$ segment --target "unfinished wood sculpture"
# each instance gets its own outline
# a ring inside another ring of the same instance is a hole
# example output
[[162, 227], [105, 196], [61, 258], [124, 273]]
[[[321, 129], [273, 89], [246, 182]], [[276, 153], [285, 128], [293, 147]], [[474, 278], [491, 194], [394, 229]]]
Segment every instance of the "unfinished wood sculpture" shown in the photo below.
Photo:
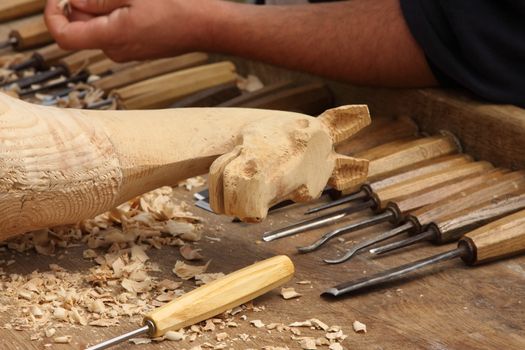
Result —
[[0, 235], [0, 239], [36, 229], [77, 222], [108, 210], [138, 195], [164, 185], [174, 185], [184, 179], [211, 171], [210, 184], [212, 207], [219, 213], [237, 216], [247, 221], [256, 221], [265, 217], [269, 206], [283, 199], [306, 201], [318, 196], [328, 181], [336, 187], [343, 188], [351, 183], [363, 181], [367, 173], [368, 161], [338, 155], [334, 150], [334, 144], [349, 137], [370, 122], [367, 106], [348, 106], [329, 110], [318, 118], [287, 112], [233, 108], [198, 108], [145, 111], [94, 111], [62, 109], [32, 105], [0, 93]]

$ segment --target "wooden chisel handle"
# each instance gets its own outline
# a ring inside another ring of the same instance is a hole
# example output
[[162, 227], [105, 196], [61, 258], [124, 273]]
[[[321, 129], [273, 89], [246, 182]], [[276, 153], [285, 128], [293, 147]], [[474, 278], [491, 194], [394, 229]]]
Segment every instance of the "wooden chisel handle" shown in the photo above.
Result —
[[458, 180], [470, 175], [483, 172], [493, 168], [489, 162], [480, 161], [461, 165], [452, 169], [448, 169], [411, 179], [395, 185], [376, 191], [372, 194], [376, 200], [377, 206], [380, 210], [386, 208], [389, 202], [394, 202], [398, 199], [450, 181], [456, 179]]
[[[437, 136], [424, 138], [420, 138], [413, 140], [399, 140], [384, 144], [366, 151], [358, 153], [356, 156], [370, 161], [368, 182], [373, 182], [392, 174], [394, 172], [404, 170], [411, 167], [417, 166], [419, 163], [447, 155], [458, 153], [459, 149], [458, 143], [454, 137], [450, 135]], [[347, 194], [357, 190], [354, 188], [349, 188], [342, 193]]]
[[99, 76], [110, 72], [114, 73], [131, 68], [139, 64], [140, 63], [134, 61], [130, 62], [120, 63], [115, 62], [109, 58], [105, 58], [100, 61], [90, 64], [85, 70], [90, 74]]
[[460, 246], [464, 245], [468, 248], [469, 254], [462, 259], [467, 263], [472, 265], [491, 261], [525, 252], [525, 210], [523, 210], [491, 223], [466, 234], [460, 241]]
[[76, 52], [59, 60], [59, 66], [63, 67], [66, 71], [69, 76], [75, 75], [81, 71], [85, 69], [90, 65], [101, 61], [107, 58], [103, 51], [99, 50], [81, 50], [83, 51]]
[[513, 194], [505, 196], [501, 199], [495, 201], [491, 200], [477, 206], [458, 212], [446, 217], [441, 218], [430, 224], [427, 230], [432, 230], [434, 234], [433, 241], [438, 244], [441, 244], [457, 240], [465, 230], [473, 227], [482, 225], [489, 221], [493, 221], [508, 214], [525, 208], [525, 195], [522, 190], [521, 193]]
[[472, 207], [476, 205], [490, 200], [494, 200], [513, 193], [517, 191], [525, 189], [525, 171], [517, 171], [512, 173], [506, 174], [498, 181], [494, 183], [480, 185], [463, 191], [436, 203], [426, 206], [411, 212], [408, 218], [416, 227], [420, 229], [425, 227], [431, 223], [456, 212]]
[[128, 69], [124, 70], [105, 78], [103, 78], [92, 83], [92, 85], [108, 93], [113, 90], [119, 88], [133, 84], [162, 75], [180, 70], [190, 68], [205, 63], [208, 59], [208, 55], [203, 53], [191, 53], [170, 58], [161, 59], [143, 63]]
[[375, 117], [371, 125], [361, 131], [351, 139], [336, 145], [336, 152], [347, 155], [355, 155], [359, 153], [390, 142], [415, 137], [419, 131], [416, 123], [411, 119], [407, 117], [402, 117], [393, 119], [381, 117]]
[[2, 22], [24, 17], [43, 11], [47, 0], [2, 0], [0, 3], [0, 22]]
[[188, 293], [153, 311], [145, 316], [145, 322], [149, 321], [155, 326], [155, 333], [151, 336], [158, 337], [163, 335], [170, 330], [177, 330], [210, 318], [249, 301], [287, 282], [294, 276], [294, 266], [291, 260], [286, 256], [277, 256], [272, 258], [259, 262], [211, 282]]
[[424, 189], [423, 191], [418, 192], [396, 199], [395, 201], [388, 204], [389, 207], [393, 207], [400, 215], [425, 206], [431, 204], [435, 203], [467, 189], [493, 183], [500, 180], [508, 171], [501, 169], [496, 169], [482, 173], [474, 173], [460, 179], [453, 179], [445, 183], [439, 184], [433, 187]]
[[234, 64], [226, 61], [187, 69], [149, 79], [129, 86], [114, 90], [110, 95], [116, 98], [118, 105], [120, 109], [152, 109], [165, 108], [178, 99], [185, 97], [193, 93], [215, 86], [231, 82], [236, 81], [237, 77]]
[[53, 39], [45, 24], [43, 16], [38, 16], [21, 24], [10, 32], [9, 37], [17, 40], [13, 47], [17, 50], [24, 50], [52, 43]]
[[368, 188], [371, 192], [401, 183], [405, 181], [429, 174], [457, 167], [465, 164], [472, 163], [473, 159], [469, 155], [463, 154], [446, 156], [435, 159], [430, 159], [407, 168], [403, 168], [400, 173], [396, 171], [390, 175], [377, 181], [372, 182], [363, 186]]

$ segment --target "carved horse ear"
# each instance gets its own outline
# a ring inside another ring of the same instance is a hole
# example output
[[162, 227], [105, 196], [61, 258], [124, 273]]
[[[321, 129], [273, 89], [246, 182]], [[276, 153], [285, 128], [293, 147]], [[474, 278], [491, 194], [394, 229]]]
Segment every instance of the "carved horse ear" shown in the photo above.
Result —
[[318, 117], [324, 125], [328, 128], [334, 144], [335, 145], [349, 138], [371, 123], [370, 113], [366, 105], [348, 105], [327, 110]]
[[[370, 114], [367, 105], [349, 105], [327, 110], [318, 117], [322, 123], [327, 127], [335, 145], [349, 138], [371, 123]], [[338, 154], [334, 151], [333, 156], [335, 159], [335, 168], [329, 181], [329, 185], [340, 191], [352, 188], [356, 185], [363, 183], [367, 179], [369, 161], [365, 159], [361, 159], [345, 156]]]

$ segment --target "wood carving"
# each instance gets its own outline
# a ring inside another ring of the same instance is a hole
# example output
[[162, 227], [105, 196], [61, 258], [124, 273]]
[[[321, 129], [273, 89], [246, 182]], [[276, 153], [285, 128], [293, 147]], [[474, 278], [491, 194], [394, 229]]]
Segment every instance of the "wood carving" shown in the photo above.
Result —
[[183, 179], [208, 172], [211, 166], [210, 186], [212, 207], [219, 213], [237, 216], [247, 221], [256, 221], [265, 217], [269, 206], [283, 199], [305, 201], [319, 196], [327, 181], [339, 188], [353, 182], [362, 182], [366, 178], [368, 162], [336, 154], [333, 144], [349, 136], [370, 122], [367, 106], [347, 106], [327, 111], [319, 118], [288, 112], [233, 108], [197, 108], [143, 111], [94, 111], [62, 109], [32, 105], [0, 93], [0, 240], [24, 232], [51, 226], [74, 223], [108, 210], [138, 195], [164, 185], [174, 185]]

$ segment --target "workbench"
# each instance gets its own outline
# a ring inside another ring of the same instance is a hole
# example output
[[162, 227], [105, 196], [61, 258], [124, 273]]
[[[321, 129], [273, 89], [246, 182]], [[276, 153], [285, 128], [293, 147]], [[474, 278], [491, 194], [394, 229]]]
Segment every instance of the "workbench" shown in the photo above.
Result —
[[[248, 321], [258, 319], [266, 323], [279, 322], [285, 324], [317, 318], [330, 325], [340, 325], [348, 338], [342, 343], [346, 349], [523, 349], [525, 345], [525, 255], [478, 267], [467, 267], [458, 259], [422, 270], [404, 279], [367, 292], [337, 300], [321, 299], [320, 293], [331, 286], [450, 249], [454, 244], [439, 247], [423, 244], [407, 248], [400, 253], [372, 259], [365, 252], [346, 264], [328, 266], [321, 261], [321, 257], [331, 257], [371, 235], [389, 228], [388, 224], [344, 236], [345, 242], [336, 241], [317, 252], [305, 255], [298, 255], [295, 248], [311, 242], [331, 227], [316, 230], [270, 243], [260, 242], [262, 232], [302, 220], [304, 211], [311, 205], [297, 204], [275, 211], [261, 224], [242, 224], [192, 207], [194, 213], [204, 218], [204, 239], [196, 244], [202, 251], [206, 259], [212, 259], [209, 271], [228, 273], [265, 258], [280, 254], [290, 255], [296, 266], [296, 277], [286, 286], [292, 286], [304, 296], [297, 299], [283, 300], [278, 291], [273, 291], [255, 301], [255, 305], [266, 307], [262, 312], [246, 312], [247, 320], [239, 323], [241, 327], [224, 330], [233, 337], [243, 332], [256, 337], [244, 343], [236, 341], [235, 349], [258, 349], [271, 345], [298, 349], [297, 341], [291, 339], [289, 332], [277, 333], [253, 327]], [[422, 130], [430, 133], [446, 129], [456, 134], [469, 154], [502, 166], [525, 168], [525, 111], [511, 106], [493, 106], [478, 102], [465, 95], [435, 90], [382, 90], [357, 88], [334, 82], [327, 82], [334, 92], [337, 104], [354, 103], [368, 103], [373, 117], [411, 116], [417, 121]], [[8, 252], [0, 252], [0, 259], [17, 261], [4, 269], [7, 273], [28, 274], [35, 270], [45, 271], [51, 263], [57, 263], [70, 271], [84, 271], [95, 264], [82, 258], [83, 246], [69, 249], [63, 259], [38, 255], [34, 252], [15, 254]], [[111, 328], [73, 327], [67, 331], [73, 336], [73, 342], [67, 345], [53, 344], [52, 349], [79, 349], [133, 329], [141, 322], [136, 318]], [[29, 333], [0, 329], [1, 349], [44, 349], [45, 341], [30, 341]], [[309, 80], [316, 78], [236, 59], [238, 65], [269, 82], [290, 77]], [[165, 246], [162, 250], [148, 250], [150, 258], [159, 264], [162, 271], [158, 277], [173, 277], [171, 270], [180, 256], [178, 249]], [[208, 340], [206, 334], [196, 342], [168, 342], [139, 346], [123, 345], [114, 349], [188, 349]], [[366, 334], [353, 332], [352, 324], [355, 320], [365, 323], [368, 329]], [[192, 201], [191, 193], [179, 188], [177, 194], [181, 200]], [[0, 325], [9, 320], [8, 312], [0, 316]], [[296, 285], [296, 281], [311, 280], [311, 285]], [[186, 283], [184, 290], [194, 288], [194, 283]], [[302, 335], [308, 335], [310, 330], [305, 328]], [[209, 240], [206, 236], [219, 238]]]

